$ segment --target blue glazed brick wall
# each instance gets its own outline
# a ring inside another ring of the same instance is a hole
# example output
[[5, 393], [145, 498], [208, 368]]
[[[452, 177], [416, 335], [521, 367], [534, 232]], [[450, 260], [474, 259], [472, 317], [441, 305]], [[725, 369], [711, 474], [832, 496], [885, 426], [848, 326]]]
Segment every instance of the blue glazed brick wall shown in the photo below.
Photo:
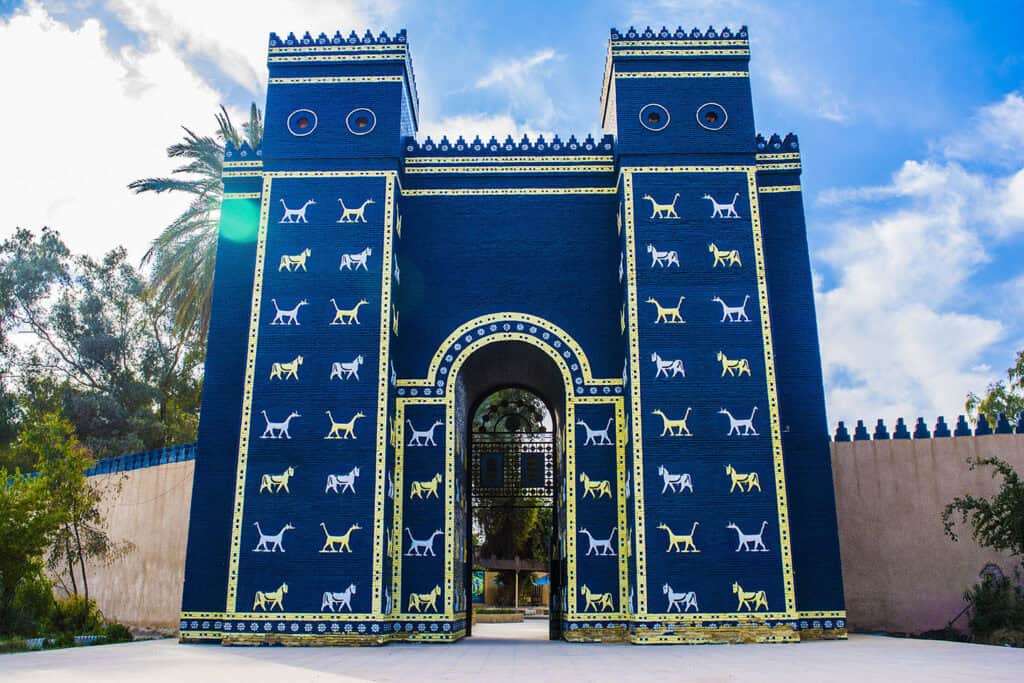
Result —
[[[699, 642], [745, 638], [772, 642], [797, 640], [805, 622], [843, 630], [845, 620], [815, 318], [799, 182], [799, 150], [795, 137], [755, 138], [746, 31], [701, 32], [613, 32], [605, 89], [605, 139], [415, 140], [416, 90], [404, 36], [271, 36], [265, 146], [227, 151], [225, 203], [201, 422], [182, 620], [183, 638], [251, 642], [380, 642], [387, 639], [454, 640], [465, 632], [467, 424], [483, 378], [459, 385], [460, 369], [476, 350], [500, 341], [531, 345], [548, 369], [559, 422], [559, 582], [565, 586], [561, 620], [566, 638], [654, 642]], [[488, 378], [513, 386], [537, 381], [537, 367], [512, 364]], [[316, 128], [307, 135], [288, 130], [288, 116], [301, 108], [316, 114]], [[344, 120], [354, 109], [366, 109], [375, 124], [364, 136], [349, 131]], [[640, 125], [651, 104], [664, 114], [660, 131]], [[709, 106], [719, 113], [712, 131], [697, 118]], [[438, 497], [413, 493], [438, 480]]]

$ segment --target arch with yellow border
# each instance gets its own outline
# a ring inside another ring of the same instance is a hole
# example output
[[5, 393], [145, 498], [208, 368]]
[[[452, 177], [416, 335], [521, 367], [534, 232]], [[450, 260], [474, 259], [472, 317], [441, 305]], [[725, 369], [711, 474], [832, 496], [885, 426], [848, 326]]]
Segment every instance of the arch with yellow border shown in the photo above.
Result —
[[[576, 486], [575, 406], [582, 404], [606, 404], [612, 406], [615, 417], [615, 437], [617, 481], [616, 490], [620, 500], [625, 499], [627, 426], [622, 378], [598, 378], [593, 376], [589, 361], [581, 345], [561, 327], [538, 316], [515, 312], [503, 312], [479, 316], [459, 326], [439, 345], [430, 362], [426, 377], [415, 379], [398, 379], [395, 423], [405, 425], [405, 405], [442, 405], [445, 409], [445, 480], [452, 483], [456, 476], [455, 388], [459, 374], [470, 357], [479, 350], [495, 343], [521, 342], [539, 349], [553, 361], [559, 372], [565, 393], [563, 486], [566, 493], [564, 511], [566, 518], [566, 591], [568, 603], [562, 619], [575, 619], [585, 615], [577, 613]], [[605, 612], [603, 617], [626, 619], [629, 550], [624, 505], [617, 520], [619, 544], [619, 610], [614, 614]], [[446, 541], [444, 612], [439, 618], [456, 618], [453, 600], [456, 557], [453, 544]], [[401, 560], [393, 568], [393, 587], [396, 595], [401, 595]], [[444, 486], [446, 511], [455, 510], [454, 486]], [[452, 539], [454, 531], [454, 515], [445, 513], [445, 539]], [[399, 445], [396, 461], [396, 486], [401, 491], [400, 472], [404, 448]], [[396, 530], [401, 528], [400, 501], [395, 511], [394, 524]], [[397, 442], [402, 445], [404, 436], [400, 435]]]

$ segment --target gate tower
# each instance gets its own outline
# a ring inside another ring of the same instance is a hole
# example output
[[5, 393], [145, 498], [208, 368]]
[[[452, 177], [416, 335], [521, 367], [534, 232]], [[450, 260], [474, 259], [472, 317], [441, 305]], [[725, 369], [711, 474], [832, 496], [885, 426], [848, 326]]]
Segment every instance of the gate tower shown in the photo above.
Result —
[[416, 140], [418, 101], [406, 34], [270, 36], [265, 138], [261, 149], [228, 148], [179, 637], [184, 641], [326, 644], [456, 640], [466, 634], [468, 409], [497, 383], [528, 386], [557, 408], [558, 631], [568, 640], [626, 640], [634, 643], [776, 641], [845, 636], [845, 618], [821, 370], [800, 183], [801, 163], [797, 137], [755, 135], [748, 71], [749, 39], [746, 29], [611, 32], [601, 97], [602, 139]]

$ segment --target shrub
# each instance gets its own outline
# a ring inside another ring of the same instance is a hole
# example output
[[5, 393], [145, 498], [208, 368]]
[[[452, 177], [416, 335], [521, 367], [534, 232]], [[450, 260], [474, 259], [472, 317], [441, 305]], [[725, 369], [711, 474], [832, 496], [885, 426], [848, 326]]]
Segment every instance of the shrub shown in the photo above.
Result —
[[74, 635], [93, 634], [100, 633], [103, 622], [102, 616], [94, 600], [87, 600], [81, 595], [70, 595], [56, 601], [55, 607], [51, 623], [53, 630], [62, 634]]
[[6, 640], [0, 639], [0, 654], [5, 654], [9, 653], [22, 652], [28, 650], [25, 639], [20, 639]]
[[49, 627], [55, 608], [51, 584], [41, 572], [37, 571], [34, 575], [24, 579], [16, 589], [11, 611], [9, 628], [10, 632], [26, 637], [32, 637], [40, 635]]
[[106, 638], [105, 642], [110, 643], [129, 642], [133, 640], [133, 636], [128, 627], [122, 624], [116, 622], [106, 623], [104, 630], [104, 634]]
[[992, 638], [999, 632], [1003, 632], [1002, 637], [1007, 638], [1006, 632], [1017, 632], [1019, 638], [1024, 630], [1024, 591], [1019, 584], [1019, 572], [1015, 572], [1014, 578], [1003, 576], [987, 576], [964, 594], [965, 599], [971, 607], [969, 626], [973, 639], [982, 642], [992, 642]]

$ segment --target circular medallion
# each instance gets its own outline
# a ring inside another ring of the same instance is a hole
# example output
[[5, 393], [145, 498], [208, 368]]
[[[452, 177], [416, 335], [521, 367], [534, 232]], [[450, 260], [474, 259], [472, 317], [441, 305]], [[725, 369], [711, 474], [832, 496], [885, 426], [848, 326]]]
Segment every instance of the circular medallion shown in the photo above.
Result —
[[287, 119], [287, 127], [290, 133], [295, 136], [300, 137], [306, 136], [310, 134], [316, 129], [318, 121], [316, 113], [309, 109], [299, 109], [292, 112]]
[[722, 129], [726, 124], [728, 117], [726, 110], [720, 105], [716, 103], [710, 102], [704, 104], [697, 109], [696, 116], [698, 123], [704, 128], [711, 131], [717, 131]]
[[376, 126], [376, 118], [375, 114], [372, 110], [365, 108], [358, 108], [350, 112], [346, 118], [346, 126], [351, 134], [358, 135], [365, 135], [371, 132]]
[[639, 116], [641, 124], [647, 129], [653, 132], [659, 132], [665, 129], [669, 125], [670, 117], [668, 110], [664, 106], [654, 103], [645, 105], [640, 111]]

